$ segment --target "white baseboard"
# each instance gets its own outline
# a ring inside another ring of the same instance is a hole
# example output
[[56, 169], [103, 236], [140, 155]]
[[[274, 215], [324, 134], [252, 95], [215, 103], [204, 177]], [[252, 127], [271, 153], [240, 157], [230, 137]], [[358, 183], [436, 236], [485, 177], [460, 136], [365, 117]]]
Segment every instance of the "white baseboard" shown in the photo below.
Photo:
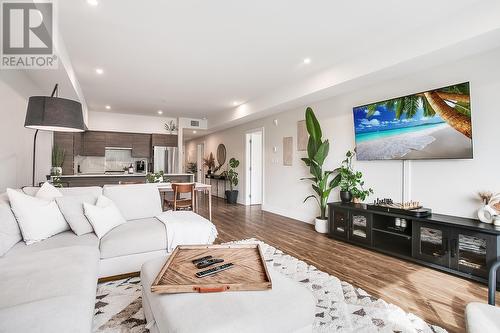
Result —
[[302, 222], [310, 224], [314, 224], [314, 218], [309, 217], [311, 216], [306, 216], [305, 214], [301, 214], [291, 213], [290, 211], [280, 208], [271, 206], [267, 204], [262, 204], [262, 210], [279, 215], [297, 220], [301, 221]]

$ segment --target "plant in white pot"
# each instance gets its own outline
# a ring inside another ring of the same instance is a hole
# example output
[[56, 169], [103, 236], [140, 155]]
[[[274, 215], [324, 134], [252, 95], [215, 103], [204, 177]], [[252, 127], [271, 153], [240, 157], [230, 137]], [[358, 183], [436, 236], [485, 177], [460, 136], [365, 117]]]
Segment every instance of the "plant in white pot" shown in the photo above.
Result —
[[305, 114], [306, 120], [306, 125], [309, 136], [307, 151], [308, 157], [302, 159], [311, 172], [311, 177], [304, 178], [312, 181], [312, 187], [315, 193], [306, 197], [304, 202], [311, 198], [315, 199], [320, 209], [320, 215], [315, 220], [315, 231], [322, 233], [328, 233], [328, 222], [326, 214], [328, 199], [332, 190], [339, 185], [341, 179], [340, 174], [334, 175], [336, 171], [323, 171], [323, 164], [329, 152], [329, 141], [322, 138], [322, 134], [321, 127], [312, 109], [308, 107]]

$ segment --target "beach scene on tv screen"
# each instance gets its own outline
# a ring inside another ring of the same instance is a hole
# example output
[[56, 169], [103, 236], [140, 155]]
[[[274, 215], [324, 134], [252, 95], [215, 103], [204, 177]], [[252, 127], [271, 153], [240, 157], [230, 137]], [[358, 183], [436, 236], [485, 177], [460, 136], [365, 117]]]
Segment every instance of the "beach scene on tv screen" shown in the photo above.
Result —
[[469, 82], [455, 85], [358, 107], [353, 108], [357, 159], [362, 160], [412, 159], [445, 159], [449, 158], [464, 159], [472, 158], [472, 131]]

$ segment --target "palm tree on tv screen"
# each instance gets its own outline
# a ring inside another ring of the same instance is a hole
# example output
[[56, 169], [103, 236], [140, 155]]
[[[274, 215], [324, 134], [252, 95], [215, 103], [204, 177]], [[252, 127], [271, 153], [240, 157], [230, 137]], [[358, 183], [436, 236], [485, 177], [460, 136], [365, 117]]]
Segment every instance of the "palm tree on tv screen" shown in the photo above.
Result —
[[472, 135], [469, 83], [463, 83], [461, 84], [452, 86], [394, 99], [383, 102], [371, 104], [367, 106], [367, 118], [372, 117], [380, 106], [385, 106], [387, 109], [394, 110], [397, 119], [400, 119], [403, 114], [409, 119], [414, 117], [420, 107], [423, 107], [424, 117], [431, 117], [437, 114], [449, 125], [456, 130], [471, 139]]

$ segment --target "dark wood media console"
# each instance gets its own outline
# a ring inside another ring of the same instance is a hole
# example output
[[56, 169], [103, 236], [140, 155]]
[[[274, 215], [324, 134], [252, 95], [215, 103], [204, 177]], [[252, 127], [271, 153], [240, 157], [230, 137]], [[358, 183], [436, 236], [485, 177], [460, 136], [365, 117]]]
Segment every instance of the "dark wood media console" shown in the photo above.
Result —
[[[433, 214], [427, 217], [414, 217], [368, 209], [364, 204], [329, 203], [329, 237], [344, 241], [417, 263], [487, 284], [488, 271], [490, 267], [500, 256], [500, 227], [482, 223], [477, 220], [438, 214]], [[398, 221], [406, 227], [396, 226]], [[500, 287], [500, 277], [497, 281], [497, 288]]]

